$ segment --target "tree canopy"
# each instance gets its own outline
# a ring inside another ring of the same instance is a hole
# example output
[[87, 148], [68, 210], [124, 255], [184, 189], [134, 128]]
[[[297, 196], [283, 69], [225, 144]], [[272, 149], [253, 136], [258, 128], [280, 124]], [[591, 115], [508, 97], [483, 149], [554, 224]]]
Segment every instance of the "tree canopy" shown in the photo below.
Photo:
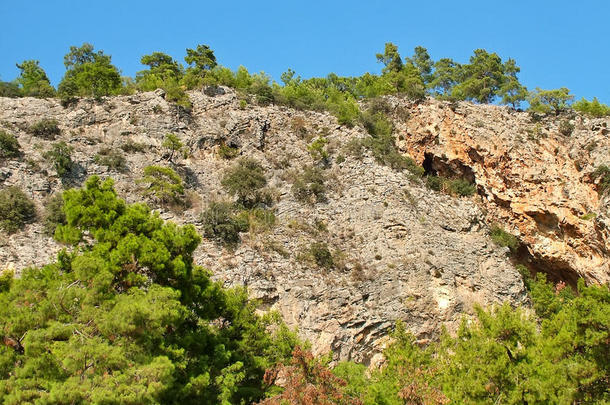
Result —
[[205, 404], [250, 402], [261, 399], [266, 389], [263, 379], [264, 369], [288, 358], [296, 341], [294, 335], [272, 314], [261, 317], [254, 314], [255, 307], [243, 289], [225, 289], [210, 280], [208, 272], [193, 263], [193, 252], [201, 240], [193, 226], [179, 226], [163, 221], [144, 204], [129, 205], [117, 197], [112, 181], [91, 177], [82, 189], [71, 189], [63, 194], [66, 223], [57, 227], [55, 237], [72, 247], [59, 253], [57, 261], [41, 268], [25, 269], [19, 279], [4, 275], [0, 284], [0, 333], [3, 342], [0, 346], [0, 402], [7, 404], [42, 403], [167, 404]]

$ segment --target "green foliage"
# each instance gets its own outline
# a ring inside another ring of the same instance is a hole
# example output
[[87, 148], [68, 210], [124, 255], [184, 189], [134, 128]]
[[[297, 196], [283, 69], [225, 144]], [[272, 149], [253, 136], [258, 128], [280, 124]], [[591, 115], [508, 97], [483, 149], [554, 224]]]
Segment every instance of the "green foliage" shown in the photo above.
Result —
[[67, 102], [77, 97], [91, 97], [100, 98], [104, 96], [119, 94], [122, 90], [122, 80], [119, 71], [115, 66], [111, 64], [111, 57], [108, 55], [104, 55], [103, 51], [93, 52], [94, 46], [85, 42], [81, 47], [71, 46], [70, 51], [64, 58], [64, 64], [67, 70], [63, 78], [58, 87], [58, 94], [63, 100]]
[[315, 161], [320, 162], [326, 162], [329, 157], [328, 151], [326, 150], [326, 146], [328, 141], [325, 137], [321, 136], [315, 139], [307, 146], [307, 150]]
[[315, 242], [310, 245], [305, 254], [318, 266], [325, 269], [332, 269], [335, 265], [332, 253], [330, 252], [326, 243], [322, 242]]
[[227, 144], [223, 142], [219, 145], [218, 150], [218, 154], [222, 159], [226, 159], [229, 160], [234, 158], [239, 155], [239, 148], [227, 145]]
[[140, 143], [135, 142], [131, 140], [128, 140], [119, 147], [126, 153], [143, 153], [147, 151], [148, 150], [148, 146], [146, 144]]
[[501, 59], [496, 53], [491, 54], [482, 49], [476, 49], [474, 54], [470, 59], [470, 64], [463, 65], [458, 73], [458, 84], [452, 89], [452, 96], [455, 98], [476, 101], [480, 103], [490, 103], [494, 98], [501, 87], [503, 76], [503, 67]]
[[111, 169], [119, 172], [123, 172], [127, 170], [127, 164], [125, 156], [120, 152], [122, 151], [112, 148], [103, 148], [99, 150], [94, 159], [96, 163], [107, 167]]
[[28, 60], [16, 65], [20, 70], [20, 74], [16, 81], [20, 86], [21, 94], [24, 96], [38, 97], [43, 98], [55, 96], [55, 90], [51, 85], [46, 73], [39, 65], [39, 61], [35, 60]]
[[152, 165], [144, 168], [143, 176], [135, 182], [144, 186], [143, 195], [152, 197], [159, 203], [171, 206], [180, 206], [185, 204], [185, 199], [183, 182], [181, 178], [172, 168]]
[[183, 148], [183, 144], [180, 140], [177, 135], [171, 133], [165, 134], [164, 140], [161, 147], [168, 149], [170, 153], [168, 160], [171, 162], [173, 161], [173, 157], [175, 152], [179, 151]]
[[212, 202], [209, 206], [202, 214], [202, 218], [204, 232], [204, 236], [216, 240], [229, 247], [235, 247], [240, 241], [239, 232], [247, 232], [249, 223], [247, 218], [237, 214], [234, 205], [229, 202]]
[[0, 81], [0, 97], [8, 97], [13, 98], [20, 97], [21, 95], [21, 91], [17, 83], [15, 82], [8, 82]]
[[584, 114], [589, 115], [595, 117], [601, 117], [610, 116], [610, 106], [600, 103], [598, 99], [595, 96], [591, 102], [583, 98], [579, 101], [575, 102], [572, 106], [573, 109]]
[[18, 157], [21, 153], [20, 149], [20, 145], [18, 141], [14, 135], [3, 130], [0, 130], [0, 159], [6, 159]]
[[266, 196], [262, 193], [262, 189], [267, 183], [264, 169], [258, 161], [250, 158], [241, 158], [230, 168], [226, 170], [221, 181], [222, 187], [231, 195], [237, 197], [237, 202], [247, 208], [253, 207], [258, 204], [266, 202]]
[[141, 63], [149, 67], [149, 69], [140, 71], [136, 73], [136, 85], [139, 90], [144, 91], [151, 91], [160, 88], [166, 91], [165, 98], [169, 101], [189, 110], [193, 107], [181, 83], [184, 73], [184, 67], [168, 55], [160, 52], [154, 52], [149, 55], [144, 55], [141, 59]]
[[186, 73], [183, 80], [186, 85], [186, 87], [190, 89], [200, 87], [203, 83], [203, 79], [207, 73], [210, 70], [217, 66], [216, 58], [212, 50], [206, 45], [199, 44], [195, 49], [186, 49], [187, 55], [184, 59], [189, 66], [186, 70]]
[[53, 144], [50, 150], [49, 150], [42, 155], [50, 164], [52, 164], [58, 176], [62, 177], [67, 174], [72, 170], [73, 164], [71, 157], [73, 151], [72, 147], [67, 145], [64, 141], [62, 141]]
[[528, 101], [530, 105], [530, 111], [535, 113], [546, 114], [555, 113], [553, 114], [558, 115], [569, 108], [571, 101], [575, 97], [569, 94], [569, 89], [563, 87], [559, 89], [549, 90], [543, 90], [539, 88], [529, 94]]
[[403, 66], [402, 58], [398, 52], [398, 47], [392, 43], [386, 43], [383, 54], [380, 53], [376, 54], [377, 61], [382, 63], [386, 66], [383, 69], [383, 73], [399, 72], [402, 70]]
[[610, 189], [610, 168], [605, 165], [601, 165], [593, 172], [592, 177], [595, 179], [599, 179], [598, 185], [597, 189], [600, 196], [606, 194]]
[[66, 216], [64, 210], [64, 202], [62, 193], [57, 193], [50, 196], [45, 204], [44, 228], [46, 235], [54, 236], [56, 228], [60, 225], [66, 225]]
[[370, 137], [366, 138], [362, 141], [362, 145], [371, 151], [377, 162], [388, 166], [396, 170], [407, 170], [416, 176], [421, 176], [425, 171], [420, 167], [410, 158], [401, 154], [397, 149], [393, 133], [393, 125], [383, 112], [370, 109], [361, 114], [360, 121], [370, 135]]
[[43, 119], [28, 127], [28, 132], [35, 136], [40, 137], [46, 139], [55, 139], [55, 137], [61, 133], [61, 132], [58, 126], [58, 121], [54, 119]]
[[471, 322], [464, 320], [455, 337], [444, 332], [439, 341], [422, 348], [411, 334], [407, 333], [401, 323], [397, 324], [392, 343], [384, 352], [386, 362], [380, 370], [366, 373], [364, 367], [351, 363], [342, 363], [332, 371], [347, 382], [345, 392], [357, 397], [365, 404], [446, 404], [450, 403], [485, 404], [491, 403], [522, 404], [606, 403], [610, 398], [608, 379], [610, 374], [610, 289], [606, 285], [586, 287], [580, 279], [577, 295], [563, 283], [552, 285], [542, 276], [528, 282], [534, 307], [539, 319], [534, 318], [523, 310], [506, 304], [485, 310], [475, 306], [476, 316]]
[[566, 119], [561, 121], [559, 127], [559, 131], [562, 135], [566, 136], [570, 136], [574, 130], [574, 126], [570, 121]]
[[309, 166], [305, 166], [300, 173], [295, 174], [292, 187], [293, 196], [299, 201], [309, 203], [322, 202], [326, 200], [326, 180], [323, 170], [317, 167]]
[[32, 222], [36, 217], [36, 212], [35, 205], [19, 187], [15, 186], [10, 186], [0, 190], [0, 229], [7, 233], [13, 233], [23, 228], [25, 224]]
[[502, 247], [508, 247], [513, 253], [517, 250], [520, 245], [519, 239], [515, 236], [505, 231], [497, 225], [493, 225], [490, 232], [490, 235], [493, 241], [498, 245]]
[[473, 195], [476, 191], [476, 186], [465, 179], [460, 178], [450, 179], [440, 176], [426, 176], [426, 184], [430, 189], [447, 193], [456, 196], [464, 197]]
[[192, 225], [181, 227], [163, 221], [143, 204], [128, 205], [117, 198], [111, 182], [92, 177], [86, 183], [84, 189], [65, 191], [66, 225], [60, 226], [56, 234], [60, 240], [80, 243], [84, 234], [87, 240], [76, 253], [61, 252], [56, 262], [39, 269], [25, 269], [20, 278], [4, 281], [0, 290], [0, 331], [4, 343], [0, 348], [0, 403], [68, 403], [185, 404], [250, 403], [262, 399], [267, 388], [263, 381], [264, 370], [281, 361], [288, 361], [296, 339], [274, 314], [258, 317], [244, 289], [223, 289], [220, 284], [211, 281], [208, 272], [194, 264], [193, 253], [200, 239]]

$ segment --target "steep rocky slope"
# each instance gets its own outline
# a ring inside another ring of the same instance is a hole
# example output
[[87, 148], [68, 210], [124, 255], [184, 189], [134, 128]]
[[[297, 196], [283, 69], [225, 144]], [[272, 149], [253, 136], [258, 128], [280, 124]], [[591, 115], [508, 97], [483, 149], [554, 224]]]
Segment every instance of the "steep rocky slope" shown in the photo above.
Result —
[[[340, 126], [330, 114], [298, 111], [276, 106], [242, 108], [236, 93], [228, 89], [213, 97], [196, 91], [189, 94], [194, 106], [190, 115], [166, 102], [161, 91], [112, 98], [99, 102], [84, 100], [64, 109], [57, 100], [21, 99], [0, 99], [0, 127], [16, 135], [25, 154], [22, 158], [3, 162], [0, 168], [1, 187], [17, 184], [37, 202], [42, 216], [48, 196], [65, 187], [79, 185], [91, 174], [114, 177], [119, 194], [129, 202], [142, 200], [135, 181], [148, 164], [171, 165], [161, 144], [166, 133], [176, 133], [188, 147], [188, 156], [175, 158], [174, 168], [183, 176], [192, 205], [180, 213], [157, 207], [165, 219], [202, 226], [200, 214], [211, 201], [228, 198], [219, 183], [223, 173], [235, 161], [219, 158], [218, 147], [223, 143], [239, 147], [240, 154], [255, 158], [263, 164], [275, 197], [276, 227], [266, 232], [244, 234], [238, 248], [232, 252], [205, 238], [197, 253], [197, 261], [228, 285], [247, 285], [252, 296], [261, 299], [261, 309], [275, 308], [291, 326], [298, 326], [302, 336], [311, 340], [316, 352], [335, 351], [337, 358], [370, 361], [379, 352], [394, 321], [401, 318], [420, 339], [433, 338], [443, 322], [454, 328], [463, 314], [471, 312], [473, 303], [487, 304], [507, 300], [515, 304], [526, 302], [522, 279], [507, 257], [507, 249], [495, 246], [488, 236], [490, 223], [496, 221], [520, 236], [526, 245], [521, 252], [531, 264], [564, 277], [585, 276], [589, 281], [608, 281], [608, 201], [599, 202], [590, 173], [607, 158], [608, 144], [602, 121], [577, 118], [577, 128], [572, 138], [556, 134], [556, 121], [531, 124], [528, 115], [493, 106], [477, 106], [462, 102], [456, 106], [432, 100], [417, 105], [390, 97], [400, 147], [428, 169], [443, 174], [460, 173], [476, 182], [480, 196], [456, 198], [428, 190], [420, 180], [378, 164], [370, 155], [359, 159], [347, 154], [345, 146], [350, 140], [367, 136], [363, 128]], [[0, 264], [17, 269], [48, 262], [61, 247], [45, 234], [39, 221], [16, 234], [0, 236]], [[311, 205], [296, 201], [291, 191], [291, 172], [314, 162], [306, 146], [319, 133], [327, 136], [331, 165], [325, 171], [329, 188], [326, 201]], [[77, 165], [71, 176], [62, 181], [42, 156], [54, 141], [33, 137], [25, 129], [42, 119], [57, 119], [62, 132], [57, 138], [74, 146], [73, 158]], [[101, 148], [118, 148], [127, 142], [146, 144], [146, 151], [126, 154], [128, 170], [120, 174], [96, 163], [94, 156]], [[302, 253], [314, 242], [326, 242], [338, 259], [335, 269], [323, 269], [302, 260]], [[594, 220], [584, 221], [578, 217], [591, 212], [598, 214]], [[535, 139], [528, 139], [530, 130], [538, 130]]]
[[[404, 135], [401, 147], [429, 170], [441, 173], [461, 173], [475, 181], [488, 215], [488, 223], [494, 221], [501, 224], [510, 232], [520, 237], [524, 245], [520, 253], [533, 270], [546, 272], [558, 279], [575, 282], [579, 276], [590, 282], [605, 283], [610, 281], [610, 227], [609, 216], [610, 200], [607, 196], [601, 199], [597, 192], [599, 180], [592, 175], [596, 168], [610, 163], [609, 119], [591, 119], [573, 114], [544, 118], [536, 122], [528, 113], [515, 111], [505, 107], [475, 105], [464, 103], [454, 106], [447, 103], [429, 102], [411, 109], [411, 118], [399, 127]], [[562, 125], [574, 131], [562, 134]]]

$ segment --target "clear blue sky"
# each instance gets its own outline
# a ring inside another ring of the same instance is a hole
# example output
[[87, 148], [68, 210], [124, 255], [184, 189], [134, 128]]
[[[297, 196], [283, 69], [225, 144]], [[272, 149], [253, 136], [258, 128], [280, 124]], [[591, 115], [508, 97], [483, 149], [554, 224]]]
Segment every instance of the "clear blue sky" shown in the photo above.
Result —
[[303, 77], [322, 76], [332, 72], [342, 75], [359, 75], [367, 71], [377, 73], [382, 67], [375, 61], [375, 53], [382, 51], [385, 42], [394, 42], [403, 57], [409, 56], [416, 45], [425, 46], [433, 58], [449, 57], [459, 62], [467, 62], [474, 49], [481, 48], [496, 52], [503, 58], [513, 57], [521, 68], [520, 80], [529, 88], [547, 88], [568, 87], [577, 98], [597, 96], [603, 102], [610, 103], [610, 1], [595, 0], [463, 1], [355, 1], [203, 1], [109, 0], [103, 1], [0, 0], [1, 27], [0, 32], [0, 79], [10, 81], [18, 75], [15, 63], [28, 59], [38, 59], [55, 85], [64, 73], [63, 56], [71, 46], [89, 42], [110, 55], [123, 74], [132, 76], [143, 68], [139, 63], [140, 56], [156, 51], [166, 52], [182, 62], [186, 48], [193, 48], [198, 44], [207, 44], [214, 50], [220, 64], [236, 69], [241, 63], [252, 72], [265, 71], [278, 81], [282, 72], [290, 67]]

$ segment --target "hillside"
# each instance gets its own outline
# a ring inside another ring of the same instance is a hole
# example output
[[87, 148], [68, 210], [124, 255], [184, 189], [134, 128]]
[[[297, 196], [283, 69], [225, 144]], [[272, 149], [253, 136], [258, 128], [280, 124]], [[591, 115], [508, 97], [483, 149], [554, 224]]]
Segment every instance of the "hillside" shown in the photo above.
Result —
[[[395, 321], [400, 319], [420, 339], [434, 339], [443, 323], [454, 329], [464, 313], [472, 313], [473, 302], [485, 305], [495, 302], [527, 303], [526, 293], [516, 262], [572, 284], [579, 276], [592, 283], [609, 282], [610, 198], [599, 198], [594, 170], [609, 160], [608, 120], [563, 115], [534, 122], [529, 114], [504, 107], [427, 100], [418, 104], [391, 96], [384, 98], [398, 147], [431, 174], [463, 178], [476, 185], [476, 195], [459, 197], [431, 190], [420, 177], [382, 165], [368, 150], [354, 151], [352, 140], [368, 137], [365, 128], [342, 126], [328, 113], [298, 111], [286, 107], [244, 105], [233, 90], [223, 87], [215, 96], [196, 91], [187, 93], [194, 108], [189, 112], [166, 101], [162, 90], [95, 101], [87, 98], [65, 108], [56, 99], [0, 98], [0, 128], [17, 136], [24, 155], [4, 162], [0, 168], [1, 187], [17, 185], [36, 201], [40, 219], [15, 234], [1, 236], [0, 263], [16, 270], [49, 262], [62, 247], [44, 232], [42, 220], [49, 197], [65, 187], [79, 186], [92, 174], [115, 178], [118, 194], [129, 202], [146, 201], [161, 212], [161, 217], [181, 224], [192, 223], [203, 233], [202, 214], [211, 202], [231, 199], [220, 183], [226, 170], [235, 165], [238, 158], [224, 159], [226, 148], [262, 163], [273, 200], [274, 225], [244, 232], [234, 250], [206, 237], [195, 253], [196, 262], [212, 271], [215, 278], [229, 285], [247, 285], [251, 296], [260, 300], [262, 310], [277, 309], [290, 327], [298, 326], [301, 336], [310, 340], [316, 353], [334, 352], [336, 358], [375, 362]], [[183, 178], [189, 206], [177, 210], [142, 195], [141, 177], [146, 165], [172, 166]], [[310, 202], [298, 201], [292, 187], [302, 168], [323, 160], [326, 198]], [[63, 179], [43, 156], [59, 140], [73, 147], [74, 168]], [[508, 248], [495, 245], [489, 234], [494, 223], [518, 237], [522, 244], [511, 256]], [[123, 146], [127, 169], [119, 171], [101, 164], [94, 156], [104, 149], [119, 151]], [[34, 135], [28, 129], [44, 118], [57, 120], [60, 133], [51, 139]], [[162, 144], [167, 133], [176, 134], [185, 146], [185, 153], [171, 154]], [[331, 266], [311, 259], [312, 246], [326, 246], [333, 259]], [[329, 157], [320, 160], [311, 144], [321, 137], [327, 141], [322, 147]], [[567, 119], [575, 127], [570, 134], [562, 134], [560, 127]]]

